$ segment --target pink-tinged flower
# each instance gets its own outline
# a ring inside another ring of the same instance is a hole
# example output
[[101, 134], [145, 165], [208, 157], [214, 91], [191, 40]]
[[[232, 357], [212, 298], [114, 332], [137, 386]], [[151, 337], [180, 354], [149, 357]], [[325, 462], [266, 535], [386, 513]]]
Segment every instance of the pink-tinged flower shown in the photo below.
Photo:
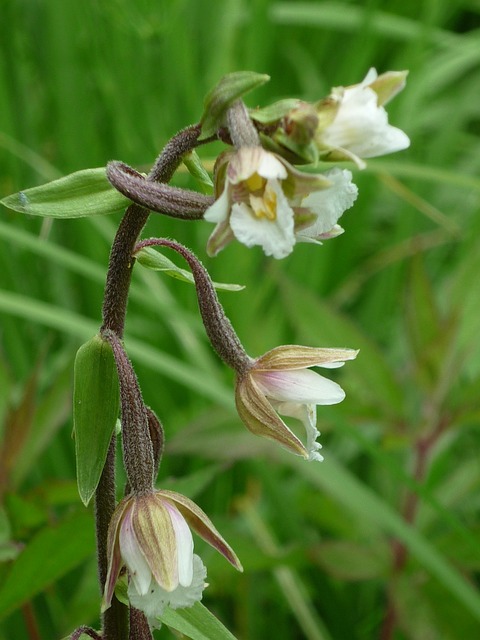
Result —
[[[237, 410], [241, 419], [252, 433], [275, 440], [288, 450], [309, 460], [323, 460], [318, 450], [322, 447], [316, 440], [319, 435], [316, 425], [316, 405], [330, 405], [340, 403], [346, 397], [343, 389], [336, 383], [309, 369], [316, 366], [327, 368], [341, 367], [347, 360], [354, 359], [358, 352], [350, 349], [327, 349], [288, 345], [275, 348], [253, 361], [250, 367], [237, 378], [235, 395]], [[306, 446], [302, 443], [287, 426], [278, 414], [296, 418], [303, 422], [306, 433]]]
[[237, 557], [202, 510], [189, 499], [175, 492], [165, 490], [130, 496], [121, 501], [113, 514], [108, 533], [108, 570], [103, 601], [103, 611], [109, 607], [121, 569], [126, 565], [129, 575], [128, 597], [132, 605], [145, 613], [151, 625], [159, 624], [155, 621], [167, 605], [173, 609], [191, 606], [202, 598], [202, 593], [205, 586], [206, 570], [199, 557], [193, 554], [193, 542], [190, 527], [223, 555], [236, 568], [241, 571], [242, 567]]
[[[266, 255], [280, 259], [290, 254], [297, 240], [316, 239], [320, 236], [327, 237], [344, 211], [352, 205], [357, 195], [357, 187], [351, 183], [351, 173], [346, 171], [334, 174], [308, 174], [298, 171], [279, 156], [260, 147], [242, 147], [235, 151], [222, 154], [216, 164], [215, 179], [217, 200], [205, 212], [204, 219], [217, 224], [207, 244], [208, 255], [215, 255], [234, 238], [249, 247], [261, 245]], [[312, 233], [304, 233], [310, 226]]]
[[351, 159], [361, 168], [366, 167], [362, 159], [374, 157], [398, 151], [407, 148], [410, 144], [409, 138], [401, 129], [391, 126], [388, 122], [388, 115], [383, 105], [404, 88], [407, 72], [389, 72], [378, 76], [376, 70], [372, 68], [361, 83], [347, 87], [334, 88], [327, 99], [318, 103], [319, 125], [316, 135], [316, 143], [324, 157], [329, 160], [342, 160]]

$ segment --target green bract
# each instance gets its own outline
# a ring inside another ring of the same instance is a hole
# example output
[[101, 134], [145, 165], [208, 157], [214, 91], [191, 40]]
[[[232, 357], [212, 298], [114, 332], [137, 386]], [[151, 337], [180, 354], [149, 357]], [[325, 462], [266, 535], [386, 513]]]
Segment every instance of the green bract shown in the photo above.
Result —
[[230, 105], [237, 100], [250, 91], [269, 81], [270, 77], [265, 74], [260, 74], [248, 71], [240, 71], [225, 75], [213, 89], [207, 94], [204, 104], [204, 112], [201, 119], [202, 127], [202, 138], [213, 135], [222, 124], [223, 116]]
[[73, 218], [111, 214], [124, 211], [129, 201], [111, 186], [106, 177], [105, 168], [101, 167], [79, 171], [40, 186], [34, 187], [8, 196], [0, 201], [4, 206], [19, 212], [35, 216], [61, 218]]
[[[164, 273], [169, 276], [195, 285], [194, 277], [191, 272], [179, 267], [166, 257], [151, 247], [146, 247], [136, 254], [137, 261], [144, 267], [152, 270], [165, 272]], [[241, 285], [221, 283], [213, 283], [214, 287], [219, 290], [230, 291], [239, 291], [245, 288]]]
[[194, 150], [184, 156], [183, 163], [192, 176], [199, 184], [204, 193], [212, 193], [213, 183], [208, 172], [203, 165], [198, 155], [195, 150]]
[[112, 350], [109, 344], [98, 335], [79, 348], [76, 357], [74, 371], [74, 425], [77, 471], [77, 483], [80, 496], [84, 504], [88, 504], [97, 487], [105, 462], [109, 445], [113, 434], [119, 410], [119, 394], [118, 377]]

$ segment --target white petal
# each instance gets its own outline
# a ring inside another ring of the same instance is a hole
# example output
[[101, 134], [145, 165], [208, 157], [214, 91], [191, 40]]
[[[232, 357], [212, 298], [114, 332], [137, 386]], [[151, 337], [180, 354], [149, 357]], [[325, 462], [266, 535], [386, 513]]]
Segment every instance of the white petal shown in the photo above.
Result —
[[168, 592], [163, 589], [153, 580], [151, 586], [146, 595], [139, 595], [133, 582], [130, 582], [128, 589], [128, 597], [131, 604], [136, 608], [144, 612], [150, 625], [154, 628], [160, 628], [160, 622], [157, 617], [161, 616], [166, 606], [170, 606], [173, 609], [192, 606], [196, 602], [201, 600], [203, 591], [205, 587], [206, 570], [202, 562], [198, 556], [193, 555], [193, 577], [191, 585], [187, 587], [179, 585], [173, 592]]
[[230, 221], [232, 230], [237, 239], [248, 247], [261, 245], [266, 255], [279, 259], [288, 255], [292, 250], [295, 243], [294, 228], [294, 214], [280, 186], [277, 181], [271, 180], [267, 186], [275, 192], [277, 198], [276, 211], [276, 218], [272, 220], [256, 216], [250, 206], [245, 203], [237, 203], [233, 205]]
[[343, 96], [339, 109], [334, 121], [322, 134], [322, 142], [329, 147], [343, 149], [360, 158], [374, 157], [407, 148], [410, 143], [408, 136], [402, 131], [388, 124], [388, 116], [383, 106], [378, 106], [377, 96], [374, 90], [365, 85], [365, 81], [374, 81], [367, 76], [363, 83], [346, 89]]
[[190, 528], [183, 517], [175, 506], [166, 501], [164, 506], [168, 509], [175, 534], [177, 546], [178, 572], [179, 584], [185, 587], [191, 586], [193, 574], [193, 540]]
[[268, 152], [264, 152], [261, 157], [261, 160], [258, 167], [257, 172], [259, 175], [268, 180], [273, 179], [279, 179], [283, 180], [287, 178], [287, 171], [285, 166], [272, 154]]
[[346, 210], [352, 206], [356, 199], [358, 194], [358, 189], [355, 184], [351, 182], [352, 175], [350, 171], [336, 168], [326, 172], [325, 176], [331, 181], [332, 186], [324, 190], [313, 192], [303, 199], [301, 206], [310, 209], [311, 212], [317, 215], [316, 221], [310, 226], [299, 231], [297, 235], [301, 237], [317, 238], [323, 234], [327, 234], [334, 229], [338, 220]]
[[323, 456], [318, 452], [323, 446], [316, 441], [320, 434], [316, 427], [316, 406], [311, 404], [307, 405], [305, 404], [301, 405], [297, 403], [285, 402], [281, 403], [276, 403], [275, 408], [280, 414], [298, 419], [303, 422], [305, 428], [307, 439], [306, 448], [309, 454], [308, 461], [323, 461]]
[[128, 569], [132, 580], [139, 594], [144, 595], [148, 590], [152, 576], [151, 570], [141, 550], [134, 532], [129, 511], [127, 510], [126, 514], [123, 520], [120, 528], [119, 537], [120, 553]]
[[252, 375], [266, 397], [282, 402], [293, 402], [303, 404], [311, 404], [328, 405], [340, 403], [346, 397], [343, 389], [336, 383], [310, 370], [266, 371], [257, 371], [253, 370]]
[[193, 577], [190, 586], [186, 587], [179, 585], [174, 591], [169, 594], [169, 599], [168, 603], [171, 608], [174, 609], [192, 606], [196, 602], [202, 600], [202, 593], [206, 585], [205, 581], [207, 573], [202, 561], [197, 555], [193, 555]]
[[221, 222], [226, 219], [227, 219], [230, 207], [229, 198], [229, 189], [227, 183], [222, 193], [218, 199], [205, 211], [204, 215], [204, 219], [210, 222]]

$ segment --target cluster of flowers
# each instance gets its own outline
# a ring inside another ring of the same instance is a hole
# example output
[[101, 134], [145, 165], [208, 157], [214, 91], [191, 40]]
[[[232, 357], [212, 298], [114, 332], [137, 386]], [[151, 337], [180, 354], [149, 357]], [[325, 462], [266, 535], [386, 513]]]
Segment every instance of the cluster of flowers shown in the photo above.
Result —
[[[327, 98], [315, 104], [288, 101], [265, 110], [250, 113], [248, 119], [256, 123], [251, 143], [237, 144], [231, 131], [235, 149], [221, 154], [215, 166], [215, 201], [205, 208], [203, 218], [216, 224], [207, 246], [208, 254], [215, 255], [235, 238], [249, 247], [261, 245], [266, 255], [281, 259], [291, 253], [296, 242], [320, 242], [344, 232], [337, 221], [354, 202], [358, 192], [349, 170], [336, 168], [320, 174], [300, 172], [292, 164], [305, 164], [314, 159], [325, 161], [351, 160], [360, 168], [365, 167], [364, 159], [408, 148], [409, 140], [405, 133], [389, 124], [384, 104], [404, 87], [406, 72], [391, 72], [378, 76], [373, 68], [361, 83], [346, 88], [335, 88]], [[326, 349], [287, 345], [278, 347], [255, 359], [246, 354], [223, 311], [207, 272], [191, 252], [174, 241], [162, 239], [142, 241], [139, 246], [163, 245], [178, 251], [189, 263], [195, 279], [200, 310], [212, 344], [224, 361], [235, 369], [237, 376], [235, 397], [239, 416], [250, 431], [276, 441], [288, 450], [309, 460], [322, 460], [316, 425], [316, 406], [340, 403], [346, 395], [338, 384], [312, 371], [310, 367], [335, 368], [356, 357], [357, 352], [349, 349]], [[240, 561], [200, 508], [176, 492], [152, 490], [134, 492], [118, 505], [110, 525], [108, 545], [109, 567], [104, 596], [104, 610], [109, 608], [122, 567], [126, 566], [129, 574], [128, 597], [130, 604], [144, 612], [152, 626], [158, 625], [158, 618], [166, 606], [177, 608], [189, 606], [201, 599], [207, 571], [194, 552], [190, 527], [222, 554], [235, 567], [241, 571]], [[307, 433], [305, 444], [290, 430], [279, 414], [301, 420]], [[132, 171], [128, 174], [131, 181], [144, 180]]]
[[[345, 88], [335, 88], [329, 97], [314, 105], [300, 103], [286, 112], [282, 119], [282, 125], [273, 137], [277, 154], [260, 147], [245, 147], [222, 154], [216, 163], [215, 174], [216, 202], [206, 211], [204, 219], [217, 224], [206, 247], [210, 255], [215, 255], [234, 238], [249, 247], [260, 245], [268, 256], [283, 258], [290, 254], [296, 242], [317, 242], [338, 236], [344, 231], [337, 223], [342, 214], [353, 205], [359, 191], [352, 181], [352, 173], [345, 169], [334, 168], [322, 174], [306, 174], [295, 169], [278, 151], [302, 162], [316, 156], [325, 161], [352, 160], [362, 169], [365, 165], [363, 159], [378, 156], [405, 149], [409, 146], [409, 139], [403, 131], [389, 124], [384, 105], [405, 86], [406, 72], [389, 72], [379, 76], [372, 68], [361, 83]], [[253, 113], [252, 117], [266, 119], [262, 115]]]

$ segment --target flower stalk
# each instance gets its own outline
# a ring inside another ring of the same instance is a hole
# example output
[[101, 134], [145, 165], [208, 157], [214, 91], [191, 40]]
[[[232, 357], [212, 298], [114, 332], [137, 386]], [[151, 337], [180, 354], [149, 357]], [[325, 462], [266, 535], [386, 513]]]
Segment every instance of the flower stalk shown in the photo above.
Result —
[[[135, 260], [132, 256], [134, 246], [148, 219], [149, 211], [138, 204], [133, 204], [128, 207], [117, 231], [111, 250], [102, 309], [103, 322], [101, 332], [116, 336], [120, 341], [123, 336], [131, 276]], [[113, 438], [99, 485], [96, 492], [95, 506], [97, 553], [100, 588], [103, 593], [108, 570], [107, 549], [108, 527], [115, 509], [115, 439]], [[147, 179], [153, 182], [168, 182], [181, 162], [183, 156], [197, 146], [201, 130], [201, 125], [193, 125], [179, 132], [169, 141], [157, 159]], [[128, 609], [114, 597], [110, 609], [103, 614], [103, 640], [127, 640], [129, 631]], [[130, 631], [135, 635], [135, 621], [131, 620]]]

